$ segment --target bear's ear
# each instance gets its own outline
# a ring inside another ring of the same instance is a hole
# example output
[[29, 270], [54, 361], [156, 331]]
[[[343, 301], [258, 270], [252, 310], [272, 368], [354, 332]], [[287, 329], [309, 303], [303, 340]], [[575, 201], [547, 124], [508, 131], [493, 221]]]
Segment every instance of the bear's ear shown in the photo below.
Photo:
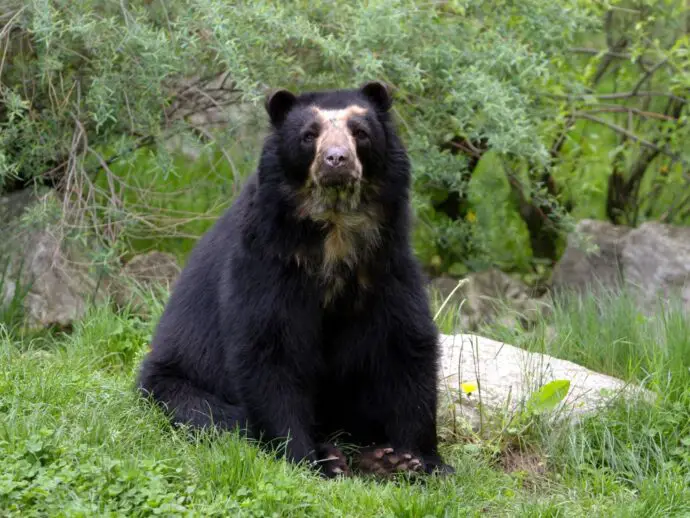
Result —
[[272, 122], [277, 123], [281, 122], [285, 117], [296, 101], [296, 96], [292, 93], [285, 89], [277, 89], [268, 93], [265, 100], [265, 108]]
[[361, 86], [360, 90], [366, 97], [374, 103], [377, 108], [384, 112], [388, 111], [392, 105], [393, 101], [389, 86], [380, 81], [370, 81]]

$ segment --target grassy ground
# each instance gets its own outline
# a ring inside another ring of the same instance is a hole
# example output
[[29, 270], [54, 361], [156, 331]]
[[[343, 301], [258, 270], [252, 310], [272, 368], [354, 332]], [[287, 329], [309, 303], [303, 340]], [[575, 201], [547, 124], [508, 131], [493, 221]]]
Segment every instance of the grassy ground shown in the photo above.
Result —
[[[676, 311], [646, 320], [624, 296], [607, 301], [607, 309], [601, 312], [594, 302], [566, 304], [555, 315], [556, 337], [548, 340], [538, 331], [531, 335], [492, 330], [496, 336], [533, 349], [546, 349], [554, 354], [630, 380], [643, 381], [660, 396], [654, 407], [616, 405], [575, 428], [535, 423], [518, 433], [509, 430], [480, 442], [468, 435], [443, 444], [444, 453], [457, 470], [455, 477], [418, 484], [402, 481], [381, 483], [358, 478], [341, 481], [323, 481], [308, 471], [274, 460], [251, 445], [230, 435], [192, 438], [170, 428], [161, 414], [136, 398], [132, 388], [135, 370], [149, 342], [153, 323], [97, 309], [68, 336], [21, 337], [8, 325], [0, 327], [0, 515], [7, 516], [344, 516], [527, 516], [578, 516], [657, 517], [690, 516], [690, 321]], [[514, 454], [519, 444], [529, 453]]]

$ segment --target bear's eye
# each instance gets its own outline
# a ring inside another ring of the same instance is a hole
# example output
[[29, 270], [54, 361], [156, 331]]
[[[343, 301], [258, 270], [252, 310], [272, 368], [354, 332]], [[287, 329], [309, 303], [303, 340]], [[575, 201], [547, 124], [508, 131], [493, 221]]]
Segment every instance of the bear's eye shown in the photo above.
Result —
[[353, 136], [359, 141], [364, 141], [368, 139], [368, 135], [364, 130], [360, 129], [355, 129], [353, 133]]
[[315, 140], [316, 136], [315, 132], [309, 131], [302, 135], [302, 142], [307, 144], [311, 143]]

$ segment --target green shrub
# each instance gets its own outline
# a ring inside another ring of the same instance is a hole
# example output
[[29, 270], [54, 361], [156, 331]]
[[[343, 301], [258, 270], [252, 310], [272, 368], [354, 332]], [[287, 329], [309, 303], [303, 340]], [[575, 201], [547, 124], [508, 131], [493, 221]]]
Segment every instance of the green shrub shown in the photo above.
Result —
[[[38, 178], [60, 183], [79, 214], [71, 223], [98, 230], [111, 246], [120, 241], [142, 247], [173, 238], [187, 237], [181, 247], [182, 255], [205, 226], [199, 219], [216, 213], [233, 199], [233, 186], [250, 172], [257, 156], [244, 154], [251, 146], [232, 144], [237, 132], [213, 130], [195, 123], [179, 106], [184, 99], [203, 112], [209, 106], [231, 107], [247, 101], [258, 114], [266, 87], [283, 86], [297, 90], [354, 86], [370, 78], [383, 79], [395, 87], [397, 117], [415, 166], [416, 247], [424, 261], [441, 269], [468, 270], [489, 259], [501, 240], [493, 217], [475, 224], [465, 203], [474, 166], [466, 154], [452, 152], [451, 139], [485, 143], [491, 154], [516, 156], [535, 164], [544, 163], [549, 157], [544, 139], [553, 115], [533, 93], [557, 82], [550, 60], [595, 20], [574, 0], [553, 5], [535, 0], [517, 3], [495, 0], [476, 3], [461, 1], [422, 3], [407, 0], [360, 2], [228, 2], [221, 0], [149, 1], [145, 2], [36, 0], [10, 3], [3, 16], [2, 42], [5, 53], [0, 110], [0, 188], [16, 188], [17, 181]], [[212, 143], [208, 160], [192, 165], [170, 153], [163, 144], [173, 135], [183, 134]], [[228, 79], [223, 88], [210, 87], [202, 80], [190, 86], [189, 78], [212, 78], [226, 72]], [[474, 197], [493, 207], [497, 193], [480, 185]], [[498, 217], [517, 229], [521, 225], [514, 209]], [[460, 199], [460, 217], [437, 208], [446, 201], [450, 207]], [[505, 177], [499, 169], [486, 172], [494, 181]]]

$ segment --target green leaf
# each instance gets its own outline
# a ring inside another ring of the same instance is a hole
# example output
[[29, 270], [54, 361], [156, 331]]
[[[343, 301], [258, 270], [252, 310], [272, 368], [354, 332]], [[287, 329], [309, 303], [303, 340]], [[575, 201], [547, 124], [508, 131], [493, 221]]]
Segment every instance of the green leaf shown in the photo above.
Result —
[[533, 393], [527, 403], [527, 408], [530, 413], [542, 413], [554, 409], [566, 396], [569, 390], [570, 384], [570, 380], [554, 380], [544, 385], [537, 391]]

